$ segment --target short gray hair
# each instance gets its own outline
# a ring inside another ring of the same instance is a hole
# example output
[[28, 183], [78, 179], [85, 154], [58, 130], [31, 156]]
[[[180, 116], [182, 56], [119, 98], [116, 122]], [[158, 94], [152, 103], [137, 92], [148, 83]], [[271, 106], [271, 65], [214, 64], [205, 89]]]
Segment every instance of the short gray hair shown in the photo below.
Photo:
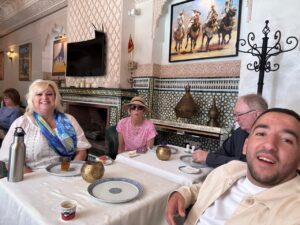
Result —
[[29, 91], [26, 97], [27, 101], [26, 113], [30, 115], [32, 115], [35, 110], [33, 104], [33, 99], [37, 92], [40, 92], [45, 90], [49, 87], [51, 87], [53, 89], [55, 96], [55, 109], [58, 111], [63, 112], [63, 108], [61, 104], [61, 96], [59, 92], [58, 88], [55, 82], [50, 80], [46, 80], [38, 79], [39, 80], [35, 80], [29, 87]]
[[241, 100], [251, 109], [258, 110], [262, 112], [266, 111], [268, 108], [268, 104], [264, 98], [260, 95], [256, 94], [248, 94], [243, 96], [242, 96], [237, 100]]

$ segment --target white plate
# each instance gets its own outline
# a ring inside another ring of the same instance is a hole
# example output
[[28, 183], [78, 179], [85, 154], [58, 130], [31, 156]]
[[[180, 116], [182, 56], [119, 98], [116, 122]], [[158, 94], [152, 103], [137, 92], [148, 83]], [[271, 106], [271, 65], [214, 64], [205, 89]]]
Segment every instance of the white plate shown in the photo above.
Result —
[[105, 166], [110, 165], [113, 163], [113, 159], [108, 156], [105, 156], [105, 163], [103, 163], [103, 161], [99, 158], [101, 157], [97, 157], [96, 160], [97, 161], [102, 161], [102, 162]]
[[182, 155], [181, 157], [180, 155], [180, 160], [186, 164], [193, 167], [202, 168], [207, 166], [204, 164], [197, 163], [193, 161], [192, 156], [193, 155]]
[[46, 171], [51, 174], [57, 176], [69, 177], [70, 176], [76, 176], [80, 175], [81, 171], [81, 168], [84, 162], [85, 161], [71, 161], [70, 163], [70, 167], [68, 171], [61, 171], [61, 163], [59, 162], [52, 164], [46, 167]]
[[137, 153], [136, 150], [131, 150], [133, 151], [128, 151], [128, 156], [132, 158], [133, 157], [135, 157], [141, 155]]
[[201, 169], [199, 168], [194, 167], [190, 166], [181, 166], [177, 168], [179, 169], [179, 170], [184, 173], [191, 174], [199, 174], [201, 173]]
[[128, 202], [137, 198], [141, 195], [143, 191], [143, 187], [141, 184], [134, 180], [126, 178], [119, 177], [116, 177], [112, 178], [106, 178], [98, 180], [88, 186], [88, 193], [95, 198], [101, 201], [111, 203], [121, 203]]

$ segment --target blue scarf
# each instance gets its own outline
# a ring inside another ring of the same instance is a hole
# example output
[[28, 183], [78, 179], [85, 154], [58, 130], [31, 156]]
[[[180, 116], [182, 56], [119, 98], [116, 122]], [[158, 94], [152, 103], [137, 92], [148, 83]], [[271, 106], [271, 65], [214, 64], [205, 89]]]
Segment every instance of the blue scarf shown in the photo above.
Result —
[[70, 121], [66, 116], [66, 115], [60, 112], [55, 112], [55, 119], [57, 130], [57, 134], [56, 134], [46, 121], [38, 114], [34, 112], [34, 114], [33, 115], [42, 133], [47, 140], [50, 147], [53, 148], [56, 153], [61, 156], [65, 156], [70, 157], [74, 156], [76, 151], [77, 145], [77, 138], [75, 130]]

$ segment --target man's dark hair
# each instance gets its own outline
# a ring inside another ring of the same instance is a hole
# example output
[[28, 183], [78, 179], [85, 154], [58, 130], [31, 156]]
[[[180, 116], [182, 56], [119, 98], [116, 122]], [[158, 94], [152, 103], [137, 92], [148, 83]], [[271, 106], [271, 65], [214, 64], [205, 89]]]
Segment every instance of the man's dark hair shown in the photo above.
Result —
[[294, 111], [289, 109], [283, 108], [271, 108], [265, 111], [257, 117], [256, 121], [253, 123], [255, 124], [258, 119], [265, 114], [269, 113], [270, 112], [276, 112], [285, 114], [289, 115], [293, 117], [300, 122], [300, 115]]

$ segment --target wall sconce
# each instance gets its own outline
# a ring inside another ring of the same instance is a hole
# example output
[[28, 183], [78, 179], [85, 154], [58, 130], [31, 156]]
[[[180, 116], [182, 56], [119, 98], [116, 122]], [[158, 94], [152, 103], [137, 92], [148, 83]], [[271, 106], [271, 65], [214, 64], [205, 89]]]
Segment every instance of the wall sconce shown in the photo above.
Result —
[[133, 79], [133, 77], [132, 76], [134, 72], [137, 68], [138, 66], [137, 62], [133, 61], [134, 60], [129, 60], [128, 63], [128, 69], [131, 75], [130, 79], [128, 79], [128, 84], [129, 82], [132, 88], [134, 82]]
[[134, 60], [129, 60], [128, 63], [128, 69], [132, 76], [133, 72], [137, 69], [137, 62], [133, 61]]
[[133, 9], [128, 10], [128, 16], [132, 16], [141, 15], [141, 9], [137, 9], [133, 8]]
[[15, 54], [14, 50], [10, 50], [6, 52], [7, 55], [10, 60], [11, 62]]

